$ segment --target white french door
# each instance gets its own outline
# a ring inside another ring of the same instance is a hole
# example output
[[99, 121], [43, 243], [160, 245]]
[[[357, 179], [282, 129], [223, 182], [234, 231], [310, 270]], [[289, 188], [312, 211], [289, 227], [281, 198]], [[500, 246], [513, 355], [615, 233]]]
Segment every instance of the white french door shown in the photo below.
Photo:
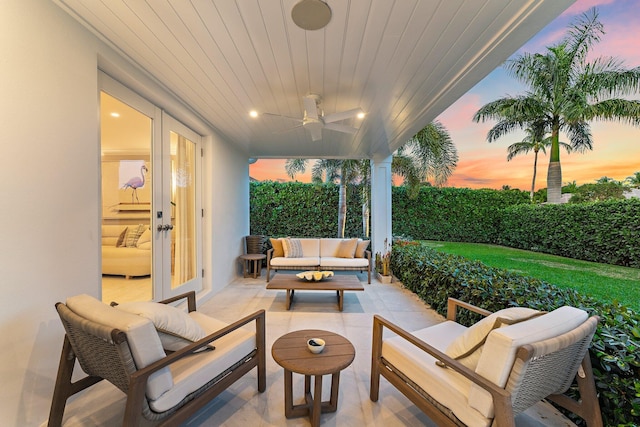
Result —
[[102, 197], [102, 293], [104, 301], [126, 301], [159, 300], [190, 290], [200, 290], [202, 285], [201, 197], [201, 140], [200, 136], [154, 105], [101, 72], [100, 77], [100, 90]]
[[164, 112], [162, 118], [162, 151], [156, 155], [162, 158], [155, 160], [162, 164], [163, 185], [153, 197], [159, 201], [155, 212], [156, 230], [162, 244], [162, 263], [157, 263], [162, 275], [171, 279], [163, 281], [162, 292], [164, 297], [173, 296], [186, 291], [200, 289], [202, 281], [201, 233], [202, 213], [199, 191], [201, 157], [200, 136]]

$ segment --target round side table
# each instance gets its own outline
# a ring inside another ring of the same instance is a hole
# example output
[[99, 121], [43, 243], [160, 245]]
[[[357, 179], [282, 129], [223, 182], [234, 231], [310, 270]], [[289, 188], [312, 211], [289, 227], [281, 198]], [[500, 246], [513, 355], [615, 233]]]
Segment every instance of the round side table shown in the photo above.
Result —
[[249, 264], [253, 261], [253, 277], [254, 279], [261, 275], [262, 260], [266, 259], [266, 255], [262, 254], [244, 254], [239, 256], [243, 263], [243, 274], [244, 278], [249, 277]]
[[[332, 332], [321, 330], [299, 330], [284, 335], [276, 340], [272, 347], [272, 355], [275, 361], [284, 368], [285, 418], [291, 418], [309, 415], [312, 426], [320, 426], [320, 413], [333, 412], [337, 411], [340, 372], [351, 364], [355, 356], [355, 349], [349, 340]], [[293, 406], [292, 389], [292, 372], [305, 375], [305, 403]], [[311, 353], [306, 345], [309, 338], [322, 338], [326, 343], [323, 351], [318, 354]], [[332, 374], [330, 401], [322, 402], [322, 376]], [[311, 394], [311, 376], [314, 376], [314, 390]]]

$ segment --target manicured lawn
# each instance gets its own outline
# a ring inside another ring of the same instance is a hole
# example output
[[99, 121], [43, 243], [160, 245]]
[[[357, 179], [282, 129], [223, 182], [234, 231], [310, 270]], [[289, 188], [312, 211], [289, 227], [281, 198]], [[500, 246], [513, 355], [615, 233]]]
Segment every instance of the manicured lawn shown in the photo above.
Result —
[[493, 245], [465, 243], [428, 241], [427, 244], [437, 250], [480, 261], [489, 266], [506, 269], [543, 280], [563, 288], [572, 288], [582, 293], [591, 295], [605, 301], [618, 301], [636, 310], [640, 310], [640, 269], [616, 266], [573, 259]]

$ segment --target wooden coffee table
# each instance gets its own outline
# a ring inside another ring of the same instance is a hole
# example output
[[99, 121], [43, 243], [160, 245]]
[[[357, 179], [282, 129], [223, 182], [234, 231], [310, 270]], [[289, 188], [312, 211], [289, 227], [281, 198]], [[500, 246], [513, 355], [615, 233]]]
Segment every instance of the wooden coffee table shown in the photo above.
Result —
[[267, 285], [265, 289], [275, 289], [287, 291], [286, 307], [289, 311], [293, 302], [294, 291], [299, 290], [322, 291], [327, 290], [336, 291], [338, 299], [338, 306], [340, 311], [343, 311], [343, 303], [344, 291], [364, 291], [364, 287], [355, 275], [336, 275], [318, 282], [304, 280], [297, 277], [293, 274], [287, 274], [277, 273]]
[[[272, 356], [277, 363], [284, 368], [285, 417], [291, 418], [309, 415], [312, 426], [319, 426], [321, 413], [333, 412], [337, 411], [340, 372], [351, 364], [355, 356], [355, 349], [350, 341], [340, 335], [325, 330], [299, 330], [287, 334], [277, 339], [272, 346]], [[301, 374], [305, 376], [304, 404], [293, 405], [292, 389], [292, 372]], [[309, 338], [322, 338], [326, 342], [324, 350], [318, 354], [311, 353], [306, 344]], [[322, 402], [322, 376], [332, 374], [330, 401]], [[314, 376], [314, 389], [311, 393], [311, 376]]]

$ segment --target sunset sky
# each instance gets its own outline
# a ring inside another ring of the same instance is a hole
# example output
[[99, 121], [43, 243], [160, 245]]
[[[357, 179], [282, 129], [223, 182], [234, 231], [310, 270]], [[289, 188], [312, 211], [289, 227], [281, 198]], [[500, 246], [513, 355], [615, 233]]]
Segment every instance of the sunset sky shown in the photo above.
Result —
[[[493, 143], [486, 142], [486, 133], [495, 123], [475, 124], [471, 118], [481, 106], [498, 98], [523, 93], [525, 89], [500, 67], [489, 75], [438, 117], [449, 132], [457, 148], [459, 156], [458, 166], [446, 185], [456, 187], [481, 188], [500, 188], [504, 185], [525, 190], [530, 190], [533, 168], [533, 154], [519, 156], [510, 162], [506, 161], [507, 147], [511, 144], [522, 140], [523, 134], [510, 134]], [[593, 56], [612, 56], [623, 61], [625, 67], [630, 68], [640, 66], [640, 50], [638, 40], [640, 36], [640, 0], [579, 0], [520, 49], [516, 54], [542, 52], [545, 47], [557, 43], [565, 33], [568, 25], [575, 17], [593, 7], [597, 8], [606, 33], [592, 49]], [[630, 125], [613, 122], [592, 122], [593, 150], [583, 154], [561, 152], [563, 183], [575, 181], [579, 184], [590, 183], [604, 176], [618, 180], [622, 180], [640, 170], [640, 129]], [[250, 176], [258, 180], [289, 180], [284, 171], [284, 160], [270, 160], [262, 159], [250, 166]], [[539, 155], [536, 189], [546, 187], [548, 155]], [[298, 181], [309, 182], [311, 177], [307, 174], [296, 176]]]

